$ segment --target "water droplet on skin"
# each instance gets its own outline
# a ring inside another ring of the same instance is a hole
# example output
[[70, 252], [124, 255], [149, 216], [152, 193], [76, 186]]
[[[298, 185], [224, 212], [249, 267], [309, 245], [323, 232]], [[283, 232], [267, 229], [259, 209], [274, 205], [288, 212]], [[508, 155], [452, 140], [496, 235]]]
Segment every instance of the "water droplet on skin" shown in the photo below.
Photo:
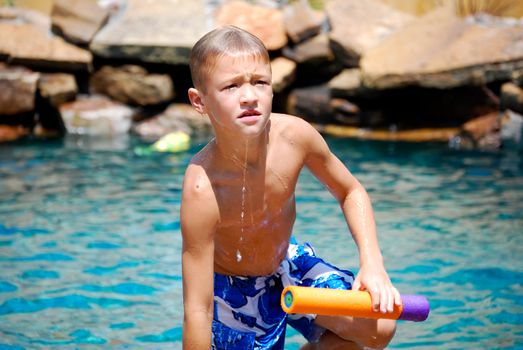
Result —
[[[242, 234], [239, 241], [241, 246], [243, 240], [244, 224], [245, 208], [245, 204], [246, 182], [247, 160], [248, 143], [245, 149], [245, 157], [243, 171], [243, 178], [241, 198], [241, 209], [240, 222], [241, 230]], [[242, 260], [242, 256], [239, 250], [239, 248], [236, 253], [237, 262], [240, 262]]]

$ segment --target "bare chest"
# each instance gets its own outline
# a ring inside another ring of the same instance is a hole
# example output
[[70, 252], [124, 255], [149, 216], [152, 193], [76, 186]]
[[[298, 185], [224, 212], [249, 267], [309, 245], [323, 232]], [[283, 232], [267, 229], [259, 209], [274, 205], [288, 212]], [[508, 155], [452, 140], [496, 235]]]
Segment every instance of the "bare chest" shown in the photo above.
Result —
[[282, 210], [288, 207], [290, 201], [294, 201], [294, 193], [297, 175], [290, 173], [277, 172], [270, 169], [261, 173], [248, 174], [244, 177], [238, 177], [229, 179], [213, 186], [218, 204], [220, 216], [220, 227], [224, 228], [228, 227], [255, 226], [281, 214]]

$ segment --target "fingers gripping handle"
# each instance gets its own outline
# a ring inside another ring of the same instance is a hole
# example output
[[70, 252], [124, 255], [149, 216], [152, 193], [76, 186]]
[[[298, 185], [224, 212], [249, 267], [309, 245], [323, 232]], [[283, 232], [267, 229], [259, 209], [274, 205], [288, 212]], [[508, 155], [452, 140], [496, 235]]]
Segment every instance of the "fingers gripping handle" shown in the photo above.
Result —
[[402, 306], [395, 305], [393, 312], [384, 314], [378, 311], [374, 311], [372, 307], [371, 298], [369, 292], [359, 291], [341, 290], [322, 288], [301, 287], [297, 286], [289, 286], [283, 290], [281, 298], [281, 304], [284, 311], [288, 313], [303, 314], [338, 315], [345, 315], [363, 318], [381, 318], [407, 320], [419, 322], [426, 320], [430, 311], [430, 306], [428, 301], [424, 296], [416, 295], [402, 295]]

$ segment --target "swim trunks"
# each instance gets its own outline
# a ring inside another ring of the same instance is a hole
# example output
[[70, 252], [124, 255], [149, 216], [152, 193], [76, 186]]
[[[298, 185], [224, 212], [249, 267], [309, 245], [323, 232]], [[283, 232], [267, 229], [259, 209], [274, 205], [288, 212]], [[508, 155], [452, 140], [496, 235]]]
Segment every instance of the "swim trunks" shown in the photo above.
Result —
[[281, 293], [286, 286], [295, 285], [323, 288], [341, 289], [350, 290], [355, 277], [352, 272], [339, 269], [325, 262], [316, 256], [312, 247], [307, 243], [300, 245], [291, 243], [288, 249], [287, 256], [273, 275], [254, 277], [228, 276], [214, 273], [214, 317], [212, 326], [213, 340], [212, 349], [222, 350], [283, 349], [285, 340], [285, 332], [287, 323], [297, 330], [310, 342], [317, 342], [326, 329], [314, 324], [316, 315], [287, 315], [280, 306]]

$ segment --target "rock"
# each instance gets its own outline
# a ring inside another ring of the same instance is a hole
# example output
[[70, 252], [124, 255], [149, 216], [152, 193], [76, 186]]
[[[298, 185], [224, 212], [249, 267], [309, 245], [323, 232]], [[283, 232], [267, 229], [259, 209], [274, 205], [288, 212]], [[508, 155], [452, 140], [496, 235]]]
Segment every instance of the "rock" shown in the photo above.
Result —
[[389, 141], [422, 142], [448, 142], [456, 133], [458, 129], [456, 128], [425, 128], [406, 130], [373, 130], [373, 129], [327, 124], [329, 125], [316, 125], [316, 127], [320, 132], [331, 135], [341, 137], [348, 137], [368, 140]]
[[93, 74], [90, 79], [90, 83], [92, 91], [97, 93], [104, 94], [115, 100], [123, 103], [142, 106], [153, 105], [166, 102], [170, 100], [174, 97], [174, 90], [171, 78], [166, 74], [150, 74], [142, 67], [135, 65], [125, 65], [120, 67], [105, 66]]
[[325, 9], [332, 28], [330, 35], [331, 44], [336, 57], [340, 60], [348, 67], [353, 67], [358, 66], [360, 58], [370, 49], [378, 45], [397, 30], [401, 28], [414, 19], [414, 17], [405, 13], [398, 11], [378, 0], [368, 0], [364, 1], [356, 0], [332, 0], [326, 2]]
[[334, 61], [334, 55], [329, 44], [329, 37], [325, 34], [321, 34], [313, 37], [298, 44], [292, 48], [284, 48], [283, 54], [287, 57], [300, 64], [305, 64], [320, 65]]
[[523, 69], [517, 69], [512, 72], [511, 77], [512, 81], [518, 86], [522, 88], [523, 88]]
[[[19, 67], [9, 67], [4, 65], [0, 65], [0, 115], [14, 115], [22, 113], [35, 111], [35, 94], [40, 74], [25, 68]], [[0, 124], [2, 123], [2, 119], [0, 117]]]
[[7, 61], [14, 65], [21, 65], [28, 66], [32, 68], [40, 68], [62, 70], [86, 70], [91, 64], [92, 60], [92, 56], [90, 52], [67, 43], [61, 38], [49, 34], [49, 32], [36, 25], [25, 23], [7, 23], [0, 20], [0, 33], [2, 33], [2, 40], [0, 40], [0, 56], [4, 56]]
[[512, 71], [523, 68], [523, 21], [506, 20], [485, 15], [463, 18], [457, 17], [449, 7], [442, 7], [412, 22], [399, 30], [373, 49], [367, 51], [361, 61], [361, 65], [363, 81], [366, 86], [377, 89], [383, 89], [411, 85], [439, 88], [440, 89], [466, 85], [482, 85], [495, 81], [510, 79]]
[[298, 43], [314, 36], [320, 33], [323, 25], [326, 21], [326, 17], [325, 13], [316, 11], [312, 9], [307, 1], [300, 0], [284, 7], [283, 12], [284, 23], [287, 34], [294, 43]]
[[74, 75], [63, 73], [42, 73], [38, 82], [38, 89], [41, 97], [49, 101], [50, 105], [57, 107], [65, 102], [69, 102], [75, 99], [78, 92], [78, 87]]
[[515, 143], [521, 151], [523, 148], [523, 116], [510, 110], [506, 110], [503, 115], [501, 123], [501, 137], [504, 143]]
[[53, 31], [60, 35], [64, 36], [69, 41], [79, 44], [86, 44], [90, 43], [96, 33], [106, 22], [109, 17], [109, 11], [99, 6], [96, 1], [88, 0], [54, 0], [51, 13], [52, 27]]
[[328, 117], [332, 115], [332, 111], [330, 105], [330, 98], [331, 100], [330, 90], [325, 86], [311, 86], [313, 87], [297, 88], [292, 90], [289, 96], [287, 109], [289, 113], [303, 118], [309, 121], [313, 121], [321, 123], [327, 121]]
[[42, 31], [47, 32], [51, 29], [51, 21], [49, 16], [45, 15], [41, 12], [25, 8], [15, 7], [0, 7], [0, 22], [6, 23], [17, 24], [30, 24], [35, 26], [41, 29]]
[[278, 50], [284, 47], [287, 43], [287, 38], [283, 18], [283, 13], [278, 9], [252, 5], [244, 1], [239, 0], [227, 1], [217, 9], [215, 15], [216, 25], [234, 25], [250, 32], [258, 37], [264, 43], [268, 50]]
[[89, 48], [96, 54], [102, 57], [108, 58], [131, 59], [146, 62], [176, 64], [188, 64], [190, 51], [198, 39], [210, 29], [211, 25], [207, 23], [208, 19], [205, 10], [203, 0], [194, 0], [190, 1], [176, 0], [153, 1], [133, 0], [128, 0], [126, 6], [122, 7], [120, 14], [114, 16], [106, 26], [96, 34]]
[[126, 4], [128, 0], [97, 0], [97, 4], [102, 8], [108, 11], [109, 11], [111, 17], [117, 15]]
[[20, 138], [29, 134], [29, 129], [23, 127], [19, 125], [17, 126], [1, 125], [0, 123], [0, 143], [18, 140]]
[[132, 109], [124, 105], [101, 96], [81, 96], [75, 101], [61, 105], [59, 109], [67, 131], [70, 134], [108, 136], [118, 135], [127, 133], [131, 126], [133, 111]]
[[344, 98], [357, 96], [358, 95], [364, 95], [367, 89], [362, 85], [361, 77], [361, 73], [360, 69], [356, 68], [348, 68], [350, 69], [345, 69], [339, 74], [333, 78], [328, 82], [328, 87], [330, 88], [332, 96], [337, 97], [344, 97]]
[[272, 85], [273, 91], [277, 93], [282, 91], [291, 85], [295, 78], [296, 68], [296, 63], [293, 61], [283, 57], [278, 57], [271, 61], [272, 75]]
[[191, 105], [175, 103], [170, 105], [165, 111], [147, 120], [141, 122], [133, 126], [133, 131], [145, 140], [155, 141], [172, 132], [181, 131], [190, 135], [204, 138], [212, 135], [212, 127], [208, 118], [199, 114]]
[[510, 83], [504, 83], [501, 88], [500, 104], [501, 109], [509, 109], [521, 114], [523, 114], [523, 89], [517, 85], [509, 82]]
[[78, 87], [74, 76], [70, 74], [60, 73], [42, 73], [38, 83], [37, 105], [38, 119], [37, 129], [33, 132], [40, 137], [52, 137], [62, 135], [65, 131], [65, 127], [59, 111], [59, 106], [63, 104], [74, 100], [78, 92]]
[[465, 123], [460, 130], [459, 137], [464, 138], [468, 137], [470, 140], [471, 147], [465, 147], [464, 141], [460, 141], [463, 143], [461, 148], [470, 148], [486, 150], [493, 150], [498, 149], [501, 145], [499, 112], [494, 112], [486, 115], [475, 118]]
[[324, 124], [333, 122], [347, 124], [356, 125], [360, 123], [360, 110], [358, 106], [346, 100], [338, 98], [332, 99], [329, 88], [325, 85], [293, 89], [288, 99], [288, 104], [287, 108], [290, 114], [299, 116], [309, 121]]

